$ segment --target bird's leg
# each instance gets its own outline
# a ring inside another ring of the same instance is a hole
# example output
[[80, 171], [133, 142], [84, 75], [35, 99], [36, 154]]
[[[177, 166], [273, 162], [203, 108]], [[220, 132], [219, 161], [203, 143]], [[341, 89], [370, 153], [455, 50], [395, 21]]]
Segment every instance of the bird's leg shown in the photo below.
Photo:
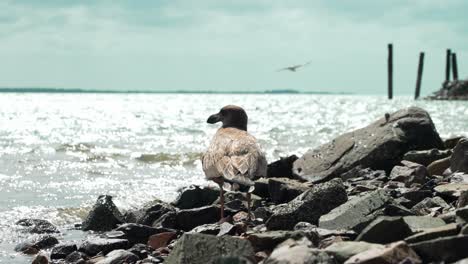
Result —
[[247, 220], [250, 221], [251, 221], [251, 205], [250, 207], [251, 199], [251, 193], [249, 192], [248, 191], [246, 195], [247, 203], [248, 215]]
[[224, 217], [224, 194], [223, 185], [223, 181], [222, 181], [217, 184], [219, 184], [220, 192], [220, 221], [223, 221]]

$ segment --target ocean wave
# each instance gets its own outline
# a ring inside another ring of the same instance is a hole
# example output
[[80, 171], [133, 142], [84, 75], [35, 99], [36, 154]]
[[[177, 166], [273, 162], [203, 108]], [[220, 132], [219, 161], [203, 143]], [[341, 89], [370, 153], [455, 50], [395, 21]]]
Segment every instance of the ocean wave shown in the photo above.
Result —
[[65, 143], [60, 145], [54, 148], [58, 152], [64, 152], [68, 151], [79, 152], [83, 152], [87, 153], [91, 151], [92, 149], [96, 147], [94, 144], [88, 143]]
[[162, 152], [160, 153], [142, 153], [134, 154], [136, 160], [145, 163], [161, 163], [165, 165], [183, 165], [185, 166], [189, 165], [193, 165], [196, 161], [200, 159], [202, 154], [201, 152], [189, 152], [180, 154], [176, 153], [168, 153]]

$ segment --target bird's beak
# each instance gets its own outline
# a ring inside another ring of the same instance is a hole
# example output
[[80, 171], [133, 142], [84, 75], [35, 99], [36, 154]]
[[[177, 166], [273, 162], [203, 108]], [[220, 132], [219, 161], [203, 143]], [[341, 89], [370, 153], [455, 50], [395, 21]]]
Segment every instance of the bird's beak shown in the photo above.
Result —
[[221, 121], [221, 116], [218, 112], [217, 114], [214, 114], [209, 117], [207, 121], [207, 123], [213, 124], [218, 122]]

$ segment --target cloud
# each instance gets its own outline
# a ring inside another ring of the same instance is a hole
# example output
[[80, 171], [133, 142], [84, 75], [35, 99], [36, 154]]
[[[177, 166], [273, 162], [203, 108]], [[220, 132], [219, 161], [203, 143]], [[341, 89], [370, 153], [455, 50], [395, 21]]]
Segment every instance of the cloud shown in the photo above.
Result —
[[[404, 92], [412, 92], [418, 52], [424, 50], [428, 53], [425, 79], [422, 84], [435, 89], [441, 81], [444, 49], [451, 46], [458, 51], [461, 63], [467, 56], [465, 30], [466, 20], [462, 13], [467, 5], [462, 1], [406, 1], [400, 0], [381, 2], [368, 0], [354, 1], [250, 1], [242, 0], [231, 2], [210, 0], [193, 2], [185, 1], [31, 1], [22, 0], [0, 3], [0, 54], [8, 64], [0, 67], [7, 77], [0, 82], [1, 86], [46, 86], [121, 89], [255, 89], [262, 90], [283, 88], [359, 92], [385, 92], [385, 76], [386, 44], [393, 41], [395, 45], [396, 88]], [[304, 62], [310, 59], [314, 63], [295, 74], [275, 73], [275, 69], [291, 64]]]

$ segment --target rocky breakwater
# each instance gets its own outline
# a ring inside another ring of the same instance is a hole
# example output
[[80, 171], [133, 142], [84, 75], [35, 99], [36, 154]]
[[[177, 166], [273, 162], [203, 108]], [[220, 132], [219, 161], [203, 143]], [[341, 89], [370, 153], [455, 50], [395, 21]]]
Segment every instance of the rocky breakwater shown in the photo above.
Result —
[[447, 263], [468, 260], [468, 153], [468, 139], [460, 137], [442, 141], [428, 113], [419, 108], [409, 108], [387, 115], [366, 127], [342, 135], [330, 142], [308, 152], [304, 156], [285, 158], [270, 164], [267, 178], [257, 180], [252, 198], [253, 220], [247, 221], [245, 198], [241, 193], [226, 192], [225, 197], [227, 220], [219, 224], [218, 189], [209, 187], [190, 186], [181, 190], [178, 199], [171, 203], [155, 200], [135, 210], [122, 212], [115, 206], [110, 196], [100, 196], [82, 225], [82, 229], [96, 232], [97, 236], [78, 243], [52, 240], [56, 228], [38, 220], [19, 221], [25, 225], [36, 224], [38, 228], [27, 226], [27, 230], [48, 230], [43, 240], [32, 240], [17, 247], [19, 251], [37, 255], [37, 261], [49, 261], [53, 263], [201, 263], [253, 263], [276, 264], [323, 263]]
[[427, 97], [427, 99], [436, 100], [468, 100], [468, 80], [453, 80], [455, 81], [444, 82], [441, 89], [437, 91], [433, 94], [432, 95]]

